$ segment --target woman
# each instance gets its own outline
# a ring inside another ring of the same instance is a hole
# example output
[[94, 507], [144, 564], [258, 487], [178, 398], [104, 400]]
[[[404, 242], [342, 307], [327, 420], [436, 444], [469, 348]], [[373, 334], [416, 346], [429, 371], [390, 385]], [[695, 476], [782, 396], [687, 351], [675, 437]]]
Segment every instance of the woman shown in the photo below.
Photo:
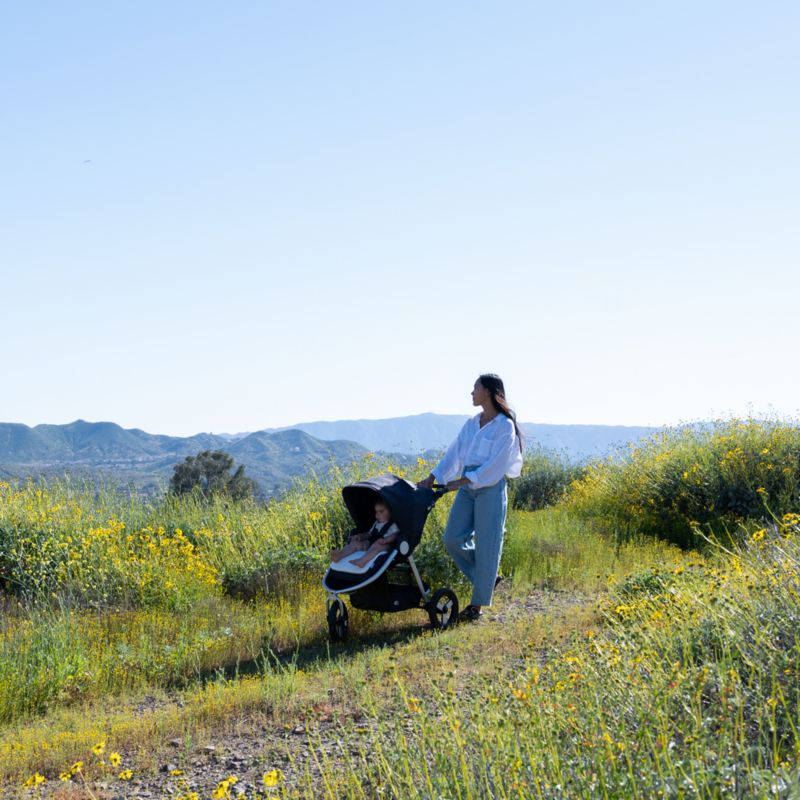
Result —
[[504, 535], [507, 506], [506, 478], [518, 477], [521, 471], [523, 443], [514, 412], [507, 406], [503, 381], [495, 374], [483, 374], [476, 380], [472, 393], [473, 405], [482, 407], [482, 412], [466, 422], [440, 462], [420, 485], [430, 488], [435, 482], [446, 485], [448, 490], [458, 489], [448, 520], [443, 539], [447, 550], [473, 587], [471, 602], [460, 615], [461, 619], [472, 621], [482, 616], [482, 605], [490, 605], [497, 577]]

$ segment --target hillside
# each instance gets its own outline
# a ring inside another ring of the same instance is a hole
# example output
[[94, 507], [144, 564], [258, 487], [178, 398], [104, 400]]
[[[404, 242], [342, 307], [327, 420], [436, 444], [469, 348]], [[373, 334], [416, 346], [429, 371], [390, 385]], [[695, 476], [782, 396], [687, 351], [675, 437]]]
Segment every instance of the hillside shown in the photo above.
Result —
[[[376, 600], [410, 596], [412, 609], [377, 614], [361, 593], [342, 591], [335, 604], [320, 588], [331, 550], [353, 525], [335, 481], [296, 486], [272, 504], [232, 503], [217, 497], [204, 504], [189, 496], [146, 501], [64, 484], [13, 486], [0, 482], [0, 796], [9, 800], [170, 797], [179, 800], [294, 798], [555, 798], [794, 798], [799, 785], [797, 659], [800, 648], [800, 474], [800, 429], [773, 422], [733, 420], [656, 436], [625, 459], [606, 459], [575, 481], [558, 505], [533, 512], [511, 509], [505, 534], [499, 585], [480, 618], [468, 617], [451, 630], [438, 612], [464, 608], [472, 589], [443, 549], [441, 536], [454, 498], [445, 496], [431, 508], [413, 558], [423, 584], [418, 590], [402, 562], [374, 586]], [[284, 433], [283, 444], [301, 458], [306, 433]], [[680, 526], [697, 536], [698, 550], [676, 548]], [[276, 442], [264, 434], [245, 445], [265, 448]], [[408, 477], [421, 477], [427, 465], [413, 462]]]
[[[170, 478], [174, 464], [207, 448], [226, 450], [258, 482], [266, 496], [273, 496], [288, 487], [292, 480], [312, 472], [324, 473], [331, 464], [349, 463], [369, 451], [389, 453], [402, 459], [422, 453], [439, 453], [456, 435], [468, 416], [427, 413], [398, 418], [301, 423], [287, 428], [271, 429], [236, 436], [201, 433], [186, 438], [151, 434], [139, 429], [125, 429], [115, 423], [78, 420], [65, 425], [42, 424], [32, 427], [15, 423], [0, 423], [0, 476], [57, 475], [70, 474], [94, 478], [99, 474], [133, 485], [144, 492], [158, 491]], [[603, 455], [656, 429], [646, 427], [590, 425], [556, 425], [521, 423], [529, 448], [538, 445], [561, 452], [575, 461]]]
[[349, 463], [367, 451], [353, 442], [321, 441], [301, 431], [265, 432], [253, 433], [235, 441], [211, 434], [199, 434], [189, 437], [175, 437], [149, 434], [138, 429], [125, 429], [114, 423], [77, 421], [66, 425], [38, 425], [32, 428], [21, 424], [0, 423], [0, 475], [15, 477], [63, 475], [65, 471], [77, 476], [94, 477], [100, 474], [134, 486], [144, 492], [159, 491], [169, 480], [174, 465], [186, 457], [207, 449], [221, 449], [230, 453], [258, 483], [266, 496], [271, 496], [287, 488], [291, 481], [312, 471], [323, 473], [334, 463]]

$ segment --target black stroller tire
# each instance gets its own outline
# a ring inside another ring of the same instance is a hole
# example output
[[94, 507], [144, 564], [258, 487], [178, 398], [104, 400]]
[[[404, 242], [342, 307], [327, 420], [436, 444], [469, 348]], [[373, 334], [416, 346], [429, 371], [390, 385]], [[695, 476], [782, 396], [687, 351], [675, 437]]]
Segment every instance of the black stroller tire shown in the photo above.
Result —
[[337, 599], [331, 603], [327, 613], [327, 619], [329, 630], [330, 639], [335, 642], [341, 642], [347, 640], [348, 630], [348, 612], [346, 606], [343, 601]]
[[459, 607], [457, 596], [454, 591], [446, 587], [437, 590], [434, 594], [427, 606], [429, 617], [431, 624], [434, 629], [445, 629], [455, 624], [458, 617]]

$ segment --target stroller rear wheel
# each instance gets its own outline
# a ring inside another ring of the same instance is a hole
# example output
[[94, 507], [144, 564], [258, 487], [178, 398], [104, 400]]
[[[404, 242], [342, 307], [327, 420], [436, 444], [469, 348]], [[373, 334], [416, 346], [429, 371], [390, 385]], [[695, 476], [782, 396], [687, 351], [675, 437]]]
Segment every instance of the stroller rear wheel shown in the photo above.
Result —
[[332, 641], [337, 642], [346, 640], [348, 633], [348, 613], [344, 602], [338, 598], [330, 604], [327, 616], [330, 637]]
[[437, 590], [429, 602], [427, 607], [431, 624], [434, 629], [444, 629], [449, 627], [454, 624], [457, 618], [459, 609], [457, 595], [450, 589], [445, 587]]

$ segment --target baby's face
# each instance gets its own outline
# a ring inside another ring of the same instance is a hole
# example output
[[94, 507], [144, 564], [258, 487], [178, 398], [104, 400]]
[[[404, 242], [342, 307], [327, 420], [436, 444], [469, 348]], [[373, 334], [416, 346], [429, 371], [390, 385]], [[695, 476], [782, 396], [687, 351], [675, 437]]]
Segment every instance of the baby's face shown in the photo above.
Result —
[[379, 524], [383, 524], [387, 523], [390, 519], [390, 514], [388, 508], [384, 504], [380, 503], [376, 503], [374, 508], [375, 510], [375, 519]]

